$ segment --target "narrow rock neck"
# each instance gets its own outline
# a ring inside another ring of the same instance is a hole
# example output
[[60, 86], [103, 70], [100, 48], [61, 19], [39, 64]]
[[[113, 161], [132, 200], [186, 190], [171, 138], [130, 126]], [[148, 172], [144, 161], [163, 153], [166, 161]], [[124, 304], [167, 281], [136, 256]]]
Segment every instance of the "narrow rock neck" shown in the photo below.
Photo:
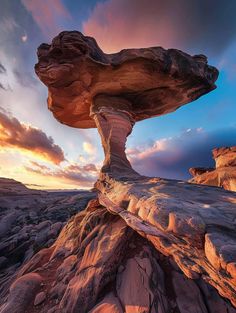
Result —
[[[125, 100], [113, 96], [111, 99], [98, 99], [92, 110], [91, 115], [95, 122], [101, 137], [102, 145], [104, 150], [105, 158], [100, 174], [100, 179], [104, 180], [107, 174], [110, 177], [118, 179], [121, 178], [129, 178], [135, 176], [139, 176], [139, 174], [132, 169], [131, 165], [126, 156], [125, 150], [127, 137], [132, 131], [135, 121]], [[112, 101], [109, 104], [108, 101]]]

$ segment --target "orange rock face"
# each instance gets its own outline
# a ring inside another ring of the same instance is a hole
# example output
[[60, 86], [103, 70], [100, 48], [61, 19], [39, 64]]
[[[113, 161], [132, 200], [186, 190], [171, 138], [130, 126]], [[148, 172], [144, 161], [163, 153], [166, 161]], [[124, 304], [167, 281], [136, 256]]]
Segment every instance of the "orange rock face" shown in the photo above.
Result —
[[101, 137], [105, 155], [105, 159], [100, 178], [107, 174], [113, 177], [124, 178], [137, 177], [137, 173], [132, 169], [125, 155], [125, 146], [126, 138], [131, 132], [135, 122], [152, 117], [162, 115], [176, 110], [181, 106], [194, 100], [216, 88], [215, 82], [218, 76], [217, 69], [207, 64], [207, 58], [202, 55], [191, 56], [179, 50], [172, 49], [166, 50], [160, 47], [137, 49], [126, 49], [114, 54], [105, 54], [98, 46], [93, 38], [85, 36], [79, 32], [74, 31], [70, 32], [63, 32], [53, 39], [51, 45], [43, 44], [38, 48], [38, 62], [35, 67], [36, 73], [44, 84], [48, 87], [48, 106], [58, 121], [73, 127], [84, 128], [97, 127]]
[[[114, 54], [105, 54], [98, 46], [95, 40], [76, 31], [66, 32], [66, 30], [53, 39], [51, 44], [42, 44], [38, 49], [39, 62], [35, 66], [36, 73], [44, 84], [48, 87], [49, 94], [48, 99], [49, 108], [59, 121], [73, 127], [83, 128], [96, 127], [94, 120], [90, 115], [91, 107], [97, 95], [120, 96], [131, 102], [131, 110], [134, 114], [135, 121], [168, 113], [175, 110], [181, 106], [194, 100], [215, 88], [215, 81], [219, 73], [214, 67], [207, 65], [207, 58], [202, 55], [191, 56], [179, 50], [172, 49], [166, 50], [160, 47], [137, 49], [126, 49]], [[115, 108], [112, 102], [110, 105]]]
[[[144, 49], [130, 49], [109, 55], [102, 52], [93, 38], [87, 37], [78, 32], [63, 32], [53, 39], [51, 45], [42, 44], [38, 50], [39, 61], [35, 68], [38, 76], [48, 88], [49, 92], [48, 104], [55, 117], [61, 122], [74, 127], [83, 128], [97, 127], [100, 134], [105, 155], [105, 160], [96, 186], [98, 193], [90, 202], [85, 210], [73, 216], [62, 229], [56, 241], [24, 262], [16, 272], [16, 283], [20, 276], [26, 279], [35, 273], [42, 278], [39, 290], [32, 290], [30, 299], [25, 299], [24, 308], [28, 302], [27, 312], [34, 312], [35, 308], [42, 313], [104, 313], [108, 312], [121, 313], [190, 313], [236, 313], [235, 239], [236, 201], [235, 195], [219, 189], [205, 186], [197, 186], [186, 182], [142, 177], [133, 170], [125, 154], [126, 139], [136, 121], [168, 113], [214, 89], [218, 73], [216, 69], [208, 65], [206, 57], [201, 55], [191, 56], [178, 50], [157, 47]], [[3, 287], [0, 312], [12, 313], [3, 309], [14, 306], [14, 299], [7, 297], [9, 284]], [[38, 301], [39, 294], [43, 296], [43, 301]], [[220, 158], [218, 164], [226, 164]], [[16, 313], [25, 313], [22, 308]]]
[[[196, 190], [192, 184], [179, 185], [179, 193], [184, 188], [186, 202], [177, 201], [179, 207], [175, 206], [174, 200], [178, 198], [178, 188], [173, 181], [145, 181], [135, 184], [133, 182], [113, 184], [114, 189], [107, 192], [107, 196], [101, 195], [99, 201], [104, 203], [104, 207], [95, 199], [90, 202], [86, 210], [75, 215], [64, 227], [53, 245], [38, 252], [15, 272], [16, 277], [8, 294], [6, 286], [0, 300], [0, 312], [9, 313], [13, 312], [22, 313], [35, 312], [52, 313], [128, 313], [167, 313], [174, 312], [187, 313], [191, 312], [208, 313], [236, 313], [235, 309], [226, 298], [235, 304], [235, 290], [233, 254], [232, 229], [230, 231], [230, 221], [233, 215], [233, 205], [224, 199], [227, 192], [222, 190], [212, 205], [212, 209], [203, 207], [209, 197], [206, 193], [212, 194], [212, 188], [200, 186], [201, 191]], [[139, 210], [134, 211], [134, 202], [142, 186], [142, 192], [139, 196]], [[219, 229], [227, 224], [227, 238], [221, 235]], [[125, 198], [131, 204], [125, 209], [119, 206]], [[17, 298], [19, 287], [23, 282], [21, 301]], [[174, 186], [177, 190], [175, 198], [171, 198]], [[189, 209], [189, 219], [183, 211]], [[168, 214], [178, 216], [178, 220], [173, 216], [168, 220]], [[43, 301], [38, 302], [39, 294], [43, 296]], [[152, 193], [157, 198], [146, 197]], [[191, 207], [190, 198], [196, 207]], [[150, 208], [149, 215], [143, 213]], [[227, 217], [222, 214], [227, 212]]]
[[215, 169], [207, 169], [201, 168], [200, 172], [198, 168], [192, 168], [188, 171], [195, 177], [189, 182], [200, 184], [210, 185], [215, 186], [222, 187], [227, 190], [236, 191], [236, 147], [224, 147], [220, 148], [217, 148], [212, 151], [215, 162]]

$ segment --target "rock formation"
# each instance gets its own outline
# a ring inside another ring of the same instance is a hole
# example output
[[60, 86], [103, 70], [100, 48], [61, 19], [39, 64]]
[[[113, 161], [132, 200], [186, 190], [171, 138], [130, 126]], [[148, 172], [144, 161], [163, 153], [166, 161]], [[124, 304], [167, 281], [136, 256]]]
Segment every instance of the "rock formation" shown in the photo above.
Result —
[[[8, 292], [9, 280], [1, 285], [1, 313], [27, 313], [31, 312], [52, 313], [96, 313], [115, 312], [172, 313], [176, 312], [187, 313], [236, 313], [236, 309], [229, 303], [236, 304], [235, 291], [235, 210], [236, 198], [234, 193], [205, 186], [197, 186], [186, 183], [167, 180], [142, 178], [138, 181], [123, 182], [113, 181], [113, 189], [90, 201], [86, 209], [73, 216], [65, 225], [54, 243], [42, 246], [36, 254], [19, 264], [10, 278], [11, 288]], [[58, 202], [51, 206], [56, 210]], [[60, 210], [54, 212], [55, 218]]]
[[106, 173], [117, 178], [128, 177], [137, 177], [138, 175], [131, 167], [125, 155], [125, 146], [126, 138], [131, 132], [135, 122], [152, 117], [162, 115], [174, 111], [181, 106], [192, 101], [209, 92], [215, 88], [215, 82], [218, 76], [218, 71], [214, 67], [207, 65], [207, 58], [202, 55], [191, 56], [179, 50], [172, 49], [166, 50], [160, 47], [156, 47], [141, 49], [126, 49], [114, 54], [104, 54], [93, 38], [84, 36], [79, 32], [73, 31], [71, 32], [63, 32], [53, 39], [51, 45], [43, 44], [38, 48], [38, 55], [39, 61], [35, 67], [36, 73], [44, 84], [48, 87], [48, 107], [59, 121], [70, 126], [81, 128], [97, 127], [101, 137], [105, 155], [105, 159], [100, 178], [105, 179]]
[[199, 168], [190, 168], [189, 172], [193, 177], [189, 182], [194, 183], [208, 185], [222, 187], [227, 190], [236, 191], [236, 147], [223, 147], [221, 148], [217, 148], [212, 151], [215, 162], [215, 168], [211, 169]]
[[[47, 313], [171, 313], [236, 313], [236, 243], [235, 239], [236, 203], [235, 193], [211, 187], [191, 184], [181, 181], [142, 177], [133, 170], [125, 155], [125, 142], [135, 122], [143, 119], [168, 113], [210, 91], [215, 88], [214, 83], [217, 77], [217, 70], [207, 64], [206, 57], [201, 55], [193, 57], [178, 50], [158, 48], [123, 50], [119, 53], [108, 55], [101, 51], [93, 38], [85, 37], [80, 32], [63, 32], [53, 40], [51, 45], [42, 44], [38, 49], [39, 62], [36, 66], [36, 73], [49, 89], [48, 106], [57, 119], [63, 123], [80, 128], [97, 127], [101, 137], [105, 155], [105, 161], [99, 178], [95, 185], [98, 192], [88, 204], [86, 209], [74, 215], [63, 227], [56, 241], [42, 249], [28, 259], [23, 261], [16, 272], [10, 288], [9, 283], [3, 287], [1, 313], [28, 313], [36, 312]], [[57, 207], [57, 202], [52, 207]]]

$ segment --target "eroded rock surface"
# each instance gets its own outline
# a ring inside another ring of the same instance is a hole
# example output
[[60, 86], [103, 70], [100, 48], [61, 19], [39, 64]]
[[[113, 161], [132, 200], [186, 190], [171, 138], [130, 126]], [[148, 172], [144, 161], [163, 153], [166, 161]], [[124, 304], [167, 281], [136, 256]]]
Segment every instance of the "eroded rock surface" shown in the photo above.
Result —
[[177, 49], [170, 49], [166, 50], [161, 47], [156, 47], [136, 49], [125, 49], [115, 54], [105, 54], [99, 47], [94, 38], [86, 36], [77, 31], [64, 31], [54, 38], [51, 44], [41, 44], [38, 49], [38, 62], [35, 67], [36, 73], [49, 90], [48, 104], [55, 117], [61, 122], [73, 127], [84, 128], [96, 127], [94, 120], [89, 114], [97, 95], [120, 96], [131, 102], [132, 106], [131, 110], [135, 116], [135, 121], [172, 112], [182, 105], [194, 100], [215, 88], [215, 82], [218, 76], [217, 69], [207, 64], [207, 58], [203, 55], [192, 56]]
[[227, 190], [236, 191], [236, 147], [223, 147], [221, 148], [217, 148], [212, 150], [213, 157], [215, 161], [215, 169], [194, 168], [190, 168], [190, 174], [194, 176], [189, 182], [200, 184], [222, 187]]
[[235, 232], [236, 210], [236, 197], [235, 193], [201, 185], [197, 186], [180, 181], [174, 181], [156, 178], [147, 178], [122, 182], [107, 178], [105, 182], [97, 182], [97, 188], [101, 190], [100, 200], [103, 205], [107, 207], [109, 211], [120, 216], [133, 229], [152, 243], [158, 251], [174, 259], [186, 276], [193, 279], [202, 278], [215, 287], [221, 295], [227, 298], [236, 306], [236, 274], [235, 269], [236, 253], [236, 236]]
[[27, 188], [22, 184], [13, 180], [1, 178], [0, 183], [0, 299], [5, 294], [8, 287], [14, 279], [16, 274], [23, 265], [30, 260], [32, 256], [43, 248], [51, 246], [53, 242], [57, 239], [58, 235], [65, 224], [71, 216], [84, 209], [89, 201], [96, 193], [88, 191], [83, 192], [49, 192], [32, 190]]
[[86, 128], [97, 127], [102, 140], [105, 156], [105, 160], [100, 173], [100, 179], [104, 179], [106, 174], [117, 179], [124, 178], [137, 178], [138, 174], [131, 167], [125, 155], [125, 145], [127, 136], [131, 133], [134, 123], [141, 120], [173, 112], [183, 105], [195, 100], [216, 88], [215, 82], [218, 76], [218, 70], [207, 63], [207, 58], [203, 55], [196, 55], [192, 56], [177, 49], [170, 49], [166, 50], [161, 47], [155, 47], [136, 49], [126, 49], [114, 54], [105, 54], [99, 47], [94, 38], [88, 37], [77, 31], [64, 31], [54, 38], [51, 44], [41, 44], [38, 49], [38, 62], [35, 66], [36, 73], [40, 79], [48, 88], [48, 106], [58, 121], [64, 124], [79, 128]]
[[[91, 200], [85, 210], [73, 216], [63, 228], [55, 242], [50, 246], [42, 249], [21, 266], [16, 272], [15, 281], [12, 286], [17, 285], [19, 280], [26, 281], [31, 274], [41, 278], [40, 287], [31, 290], [23, 300], [22, 309], [18, 309], [17, 313], [47, 312], [52, 313], [104, 313], [108, 312], [129, 313], [137, 312], [142, 313], [187, 313], [191, 312], [206, 313], [236, 313], [235, 277], [235, 241], [236, 199], [235, 194], [212, 187], [198, 186], [178, 181], [142, 178], [136, 181], [128, 182], [110, 180], [106, 186], [100, 182], [98, 186], [102, 192], [97, 199]], [[0, 312], [11, 313], [8, 309], [16, 301], [5, 284], [5, 291], [2, 296]], [[38, 301], [39, 295], [43, 295], [43, 301]]]
[[[16, 273], [16, 282], [28, 275], [38, 275], [42, 280], [39, 291], [35, 289], [33, 296], [27, 299], [27, 310], [19, 309], [19, 313], [35, 313], [35, 307], [43, 313], [100, 313], [108, 312], [131, 313], [235, 313], [236, 297], [235, 289], [236, 285], [235, 256], [236, 242], [235, 238], [236, 204], [235, 194], [216, 188], [195, 185], [184, 182], [142, 177], [132, 169], [125, 155], [125, 144], [135, 122], [143, 119], [168, 113], [214, 89], [218, 71], [207, 64], [207, 59], [204, 55], [191, 56], [181, 51], [173, 49], [166, 50], [160, 47], [123, 50], [115, 54], [108, 55], [103, 53], [94, 39], [74, 31], [61, 33], [54, 38], [51, 45], [44, 44], [39, 47], [38, 52], [39, 61], [35, 68], [37, 74], [49, 90], [48, 104], [55, 117], [61, 122], [74, 127], [83, 128], [97, 127], [101, 137], [105, 155], [105, 160], [96, 187], [100, 193], [89, 204], [86, 210], [74, 215], [63, 228], [58, 238], [52, 245], [42, 249], [21, 266]], [[12, 302], [11, 292], [5, 284], [2, 300], [2, 308], [0, 312], [11, 313], [7, 309]], [[38, 301], [39, 295], [43, 295], [43, 301]]]

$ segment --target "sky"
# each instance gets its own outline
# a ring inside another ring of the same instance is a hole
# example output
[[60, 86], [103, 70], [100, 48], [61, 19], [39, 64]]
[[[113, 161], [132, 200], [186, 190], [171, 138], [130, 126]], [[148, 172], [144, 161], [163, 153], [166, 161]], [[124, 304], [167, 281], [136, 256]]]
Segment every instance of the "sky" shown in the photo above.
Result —
[[209, 64], [216, 66], [220, 72], [217, 82], [217, 89], [195, 101], [180, 108], [176, 112], [137, 123], [127, 141], [127, 155], [134, 168], [144, 175], [186, 180], [190, 178], [188, 171], [189, 167], [214, 166], [211, 150], [216, 147], [236, 145], [236, 21], [235, 16], [236, 4], [234, 0], [221, 1], [205, 0], [105, 0], [0, 0], [0, 172], [0, 176], [12, 178], [22, 182], [33, 188], [48, 189], [61, 189], [90, 188], [96, 179], [104, 157], [99, 137], [96, 129], [75, 129], [58, 123], [47, 108], [47, 89], [39, 80], [34, 72], [34, 65], [37, 61], [36, 49], [43, 42], [49, 43], [62, 30], [78, 30], [87, 35], [94, 37], [105, 53], [117, 52], [122, 49], [155, 46], [180, 49], [190, 54], [207, 54]]

